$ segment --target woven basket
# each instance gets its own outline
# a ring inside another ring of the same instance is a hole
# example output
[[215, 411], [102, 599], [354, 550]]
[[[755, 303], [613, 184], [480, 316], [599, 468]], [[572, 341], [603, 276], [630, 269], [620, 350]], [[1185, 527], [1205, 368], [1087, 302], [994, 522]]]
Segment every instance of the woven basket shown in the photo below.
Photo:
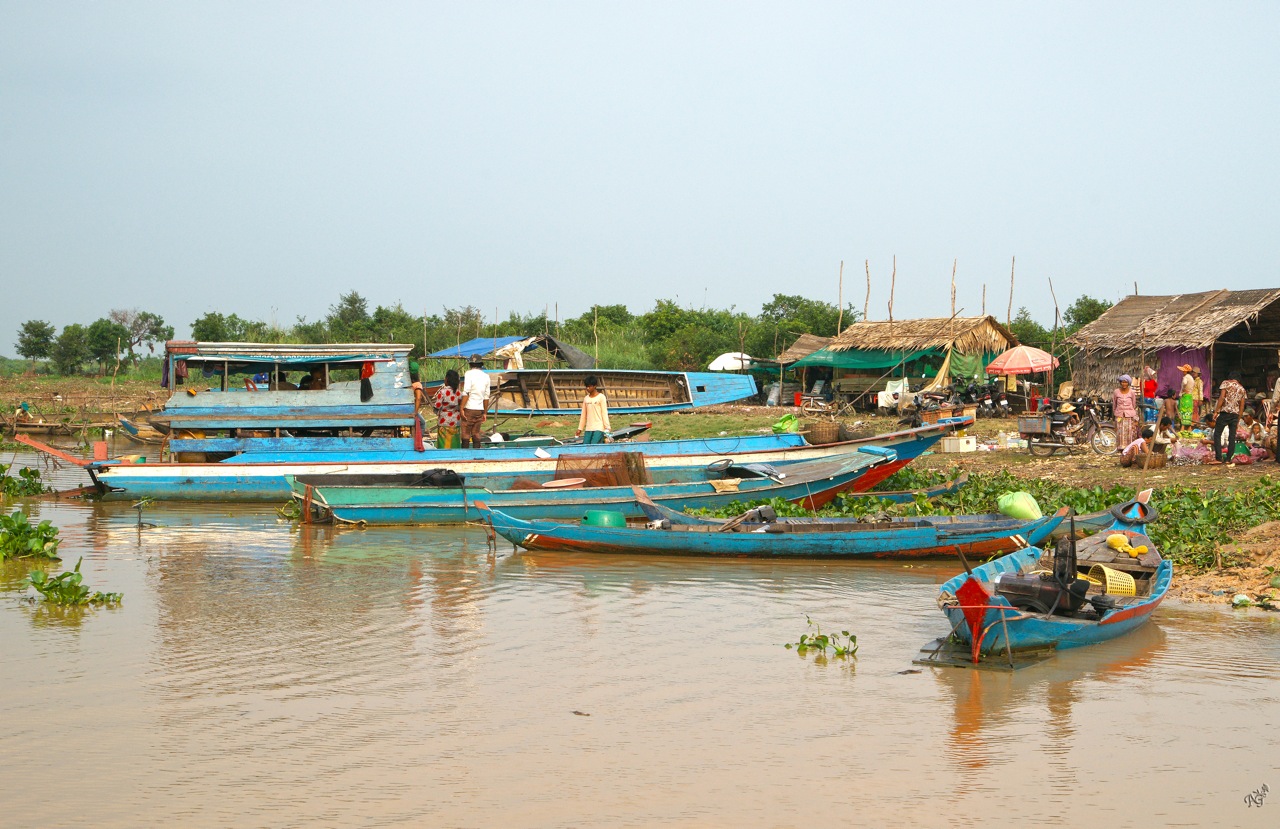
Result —
[[813, 444], [825, 444], [837, 442], [839, 439], [839, 424], [833, 421], [819, 421], [810, 425], [806, 431], [806, 435], [809, 442]]
[[1129, 596], [1136, 596], [1136, 584], [1134, 578], [1128, 574], [1112, 569], [1100, 564], [1094, 564], [1090, 569], [1088, 574], [1091, 580], [1103, 585], [1103, 592], [1110, 595]]

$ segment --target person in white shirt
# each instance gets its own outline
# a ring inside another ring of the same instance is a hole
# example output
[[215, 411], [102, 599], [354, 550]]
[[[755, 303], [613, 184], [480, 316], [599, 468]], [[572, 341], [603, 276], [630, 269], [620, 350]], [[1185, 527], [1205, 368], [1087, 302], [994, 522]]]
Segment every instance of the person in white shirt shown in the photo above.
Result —
[[469, 361], [470, 369], [464, 374], [461, 402], [461, 448], [479, 448], [481, 437], [481, 429], [485, 420], [491, 392], [491, 384], [489, 376], [483, 369], [483, 361], [479, 355], [473, 355]]
[[606, 435], [611, 429], [606, 398], [598, 389], [598, 379], [593, 375], [589, 375], [585, 378], [586, 394], [582, 405], [577, 435], [582, 437], [583, 444], [599, 444], [604, 442]]

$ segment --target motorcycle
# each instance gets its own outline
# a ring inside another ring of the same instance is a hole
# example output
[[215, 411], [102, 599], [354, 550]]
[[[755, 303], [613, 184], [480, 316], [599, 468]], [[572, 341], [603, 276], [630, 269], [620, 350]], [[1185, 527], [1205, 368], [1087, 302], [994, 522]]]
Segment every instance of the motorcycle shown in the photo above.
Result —
[[1035, 456], [1047, 457], [1064, 448], [1068, 453], [1087, 447], [1098, 455], [1113, 455], [1119, 450], [1115, 424], [1102, 419], [1098, 404], [1090, 399], [1078, 398], [1074, 401], [1051, 401], [1052, 409], [1038, 414], [1024, 415], [1019, 418], [1019, 433], [1028, 443], [1029, 453]]

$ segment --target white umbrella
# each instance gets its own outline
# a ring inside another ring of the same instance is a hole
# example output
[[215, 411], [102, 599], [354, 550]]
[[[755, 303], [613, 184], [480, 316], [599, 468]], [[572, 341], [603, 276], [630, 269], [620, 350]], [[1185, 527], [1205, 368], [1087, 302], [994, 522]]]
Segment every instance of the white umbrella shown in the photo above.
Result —
[[753, 358], [749, 355], [741, 352], [731, 352], [719, 355], [709, 366], [709, 369], [713, 371], [734, 371], [747, 369]]

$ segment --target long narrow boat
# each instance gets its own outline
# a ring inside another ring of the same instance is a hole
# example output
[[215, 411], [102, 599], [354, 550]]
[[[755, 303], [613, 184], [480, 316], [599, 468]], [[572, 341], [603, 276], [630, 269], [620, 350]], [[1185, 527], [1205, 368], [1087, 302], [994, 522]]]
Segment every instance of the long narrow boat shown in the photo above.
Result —
[[[996, 515], [896, 518], [874, 523], [843, 519], [777, 521], [768, 523], [740, 522], [682, 522], [658, 520], [642, 526], [609, 527], [541, 520], [523, 521], [497, 509], [489, 509], [489, 519], [494, 531], [516, 545], [532, 551], [553, 550], [632, 555], [742, 556], [784, 558], [913, 558], [967, 554], [987, 555], [1042, 540], [1069, 514], [1067, 509], [1029, 522]], [[648, 504], [644, 507], [668, 518], [679, 516], [659, 504]]]
[[122, 415], [116, 415], [119, 428], [119, 434], [128, 441], [140, 445], [159, 445], [163, 443], [165, 435], [147, 424], [137, 424]]
[[[349, 524], [430, 524], [463, 522], [481, 517], [475, 505], [479, 501], [518, 517], [578, 519], [588, 510], [611, 510], [636, 519], [644, 517], [630, 485], [582, 486], [583, 478], [553, 478], [549, 476], [523, 476], [515, 481], [509, 476], [471, 476], [461, 481], [462, 486], [356, 486], [325, 485], [326, 475], [293, 480], [293, 495], [308, 514]], [[872, 468], [897, 460], [892, 451], [869, 448], [837, 458], [793, 463], [782, 468], [745, 466], [658, 471], [651, 477], [664, 481], [643, 486], [647, 497], [678, 510], [690, 508], [719, 509], [737, 501], [779, 498], [816, 509], [851, 487]], [[511, 488], [515, 482], [523, 488]]]
[[378, 453], [304, 453], [301, 458], [291, 453], [253, 455], [253, 463], [238, 458], [220, 463], [123, 463], [117, 460], [92, 463], [23, 436], [16, 438], [45, 453], [84, 468], [104, 498], [153, 498], [159, 500], [212, 500], [279, 501], [292, 497], [288, 478], [336, 473], [355, 473], [375, 475], [420, 473], [431, 468], [447, 467], [462, 475], [509, 473], [554, 473], [560, 457], [575, 457], [618, 451], [642, 451], [650, 468], [700, 467], [727, 458], [739, 464], [762, 463], [779, 466], [794, 462], [837, 457], [872, 446], [893, 451], [896, 460], [872, 468], [855, 482], [854, 491], [867, 491], [935, 445], [946, 434], [972, 423], [972, 418], [953, 418], [916, 428], [832, 444], [811, 446], [798, 436], [747, 436], [687, 440], [510, 449], [502, 452], [434, 449], [419, 453]]
[[[939, 606], [952, 625], [952, 633], [968, 645], [972, 662], [1008, 659], [1011, 667], [1017, 654], [1037, 649], [1062, 649], [1098, 643], [1120, 636], [1147, 622], [1166, 594], [1172, 579], [1172, 564], [1162, 557], [1145, 531], [1145, 523], [1154, 517], [1142, 496], [1115, 509], [1112, 524], [1096, 535], [1075, 542], [1070, 538], [1060, 538], [1051, 551], [1032, 546], [967, 570], [940, 586]], [[1114, 547], [1108, 540], [1115, 534], [1123, 535], [1132, 552]]]
[[732, 402], [754, 396], [758, 391], [755, 379], [750, 375], [726, 373], [622, 370], [524, 369], [491, 373], [494, 390], [494, 408], [500, 414], [523, 415], [576, 415], [586, 394], [585, 377], [595, 376], [606, 396], [611, 414], [635, 414], [674, 411]]

